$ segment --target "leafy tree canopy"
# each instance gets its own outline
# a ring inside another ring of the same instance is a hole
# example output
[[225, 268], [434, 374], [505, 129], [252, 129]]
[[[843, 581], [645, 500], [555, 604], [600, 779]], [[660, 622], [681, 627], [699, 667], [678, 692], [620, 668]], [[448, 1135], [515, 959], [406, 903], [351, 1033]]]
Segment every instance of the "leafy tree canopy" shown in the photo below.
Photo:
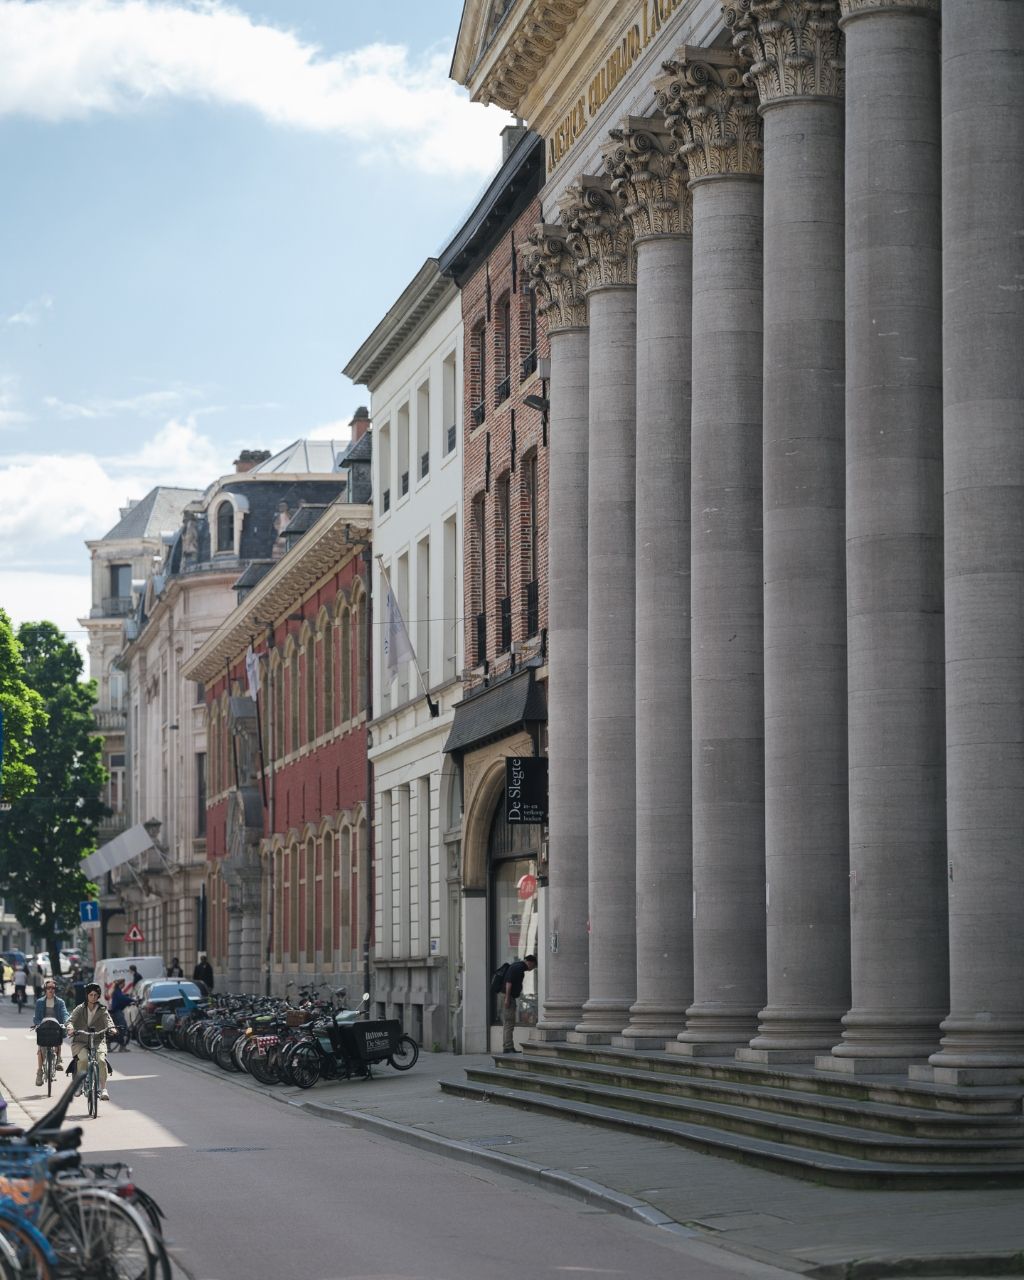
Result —
[[82, 859], [96, 848], [96, 823], [108, 812], [100, 797], [106, 775], [102, 765], [101, 739], [96, 736], [92, 709], [96, 698], [95, 682], [81, 682], [82, 662], [78, 651], [52, 622], [24, 623], [18, 632], [25, 681], [44, 711], [34, 722], [31, 735], [32, 761], [36, 775], [35, 787], [13, 800], [10, 812], [0, 813], [0, 890], [22, 925], [45, 939], [56, 974], [59, 939], [77, 924], [79, 902], [95, 892], [81, 868]]
[[0, 710], [3, 716], [3, 755], [0, 764], [0, 798], [11, 802], [29, 792], [37, 778], [31, 762], [33, 730], [46, 724], [42, 697], [26, 683], [22, 651], [7, 615], [0, 608]]

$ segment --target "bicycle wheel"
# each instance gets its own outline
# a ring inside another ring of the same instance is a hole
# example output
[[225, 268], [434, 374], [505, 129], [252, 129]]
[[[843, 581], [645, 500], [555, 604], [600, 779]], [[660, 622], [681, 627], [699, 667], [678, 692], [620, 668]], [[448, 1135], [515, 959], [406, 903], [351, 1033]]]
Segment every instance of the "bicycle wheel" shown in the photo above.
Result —
[[52, 1096], [53, 1085], [56, 1075], [56, 1055], [55, 1051], [52, 1047], [48, 1047], [46, 1051], [44, 1065], [44, 1071], [47, 1088], [47, 1095]]
[[96, 1118], [98, 1114], [99, 1092], [99, 1071], [95, 1065], [90, 1065], [88, 1070], [85, 1088], [88, 1107], [88, 1113], [91, 1118]]
[[161, 1251], [141, 1214], [113, 1193], [99, 1188], [63, 1188], [56, 1184], [39, 1224], [60, 1259], [60, 1276], [75, 1280], [92, 1280], [95, 1276], [108, 1280], [162, 1280], [171, 1273], [161, 1267]]
[[142, 1020], [137, 1025], [137, 1039], [140, 1046], [145, 1049], [156, 1050], [164, 1045], [159, 1031], [155, 1023], [150, 1020]]
[[413, 1067], [418, 1060], [419, 1052], [419, 1047], [416, 1041], [406, 1033], [399, 1038], [397, 1050], [388, 1058], [389, 1064], [397, 1070], [404, 1071]]
[[308, 1043], [300, 1043], [294, 1046], [287, 1059], [287, 1076], [290, 1082], [302, 1089], [307, 1089], [316, 1084], [320, 1077], [320, 1055], [315, 1047]]
[[[4, 1259], [8, 1266], [8, 1273], [23, 1280], [52, 1280], [57, 1274], [59, 1259], [44, 1235], [31, 1224], [13, 1214], [0, 1213], [0, 1237], [3, 1241]], [[13, 1254], [13, 1267], [9, 1260]]]

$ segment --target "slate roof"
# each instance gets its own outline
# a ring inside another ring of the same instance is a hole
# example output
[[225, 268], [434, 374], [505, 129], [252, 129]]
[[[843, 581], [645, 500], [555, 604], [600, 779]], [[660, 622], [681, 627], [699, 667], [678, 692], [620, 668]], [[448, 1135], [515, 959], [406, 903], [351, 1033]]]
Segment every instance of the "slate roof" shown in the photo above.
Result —
[[309, 530], [322, 516], [327, 509], [327, 505], [311, 505], [307, 504], [300, 507], [292, 517], [283, 535], [287, 538], [303, 534]]
[[187, 503], [202, 496], [203, 490], [163, 486], [157, 486], [130, 509], [104, 536], [104, 540], [111, 539], [123, 540], [156, 537], [163, 531], [176, 528], [181, 524], [183, 509]]
[[338, 457], [338, 466], [342, 467], [355, 462], [370, 462], [372, 458], [372, 436], [368, 430], [356, 440], [350, 443]]
[[348, 448], [349, 440], [325, 440], [299, 439], [264, 462], [259, 464], [247, 474], [258, 475], [283, 472], [310, 474], [328, 474], [336, 471], [336, 458]]
[[533, 668], [525, 668], [510, 678], [475, 692], [457, 704], [451, 730], [443, 749], [447, 753], [462, 751], [500, 737], [520, 727], [526, 721], [547, 721], [546, 701], [543, 690], [535, 683]]

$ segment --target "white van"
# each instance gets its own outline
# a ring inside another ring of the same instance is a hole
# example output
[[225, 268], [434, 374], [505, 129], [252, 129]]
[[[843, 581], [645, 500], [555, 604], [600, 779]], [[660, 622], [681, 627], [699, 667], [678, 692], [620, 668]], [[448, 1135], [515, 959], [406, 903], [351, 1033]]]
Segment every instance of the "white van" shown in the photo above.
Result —
[[93, 981], [101, 985], [103, 1002], [109, 1002], [115, 981], [120, 977], [130, 981], [130, 966], [135, 965], [142, 979], [164, 977], [166, 972], [166, 967], [162, 956], [129, 956], [101, 960], [96, 964]]

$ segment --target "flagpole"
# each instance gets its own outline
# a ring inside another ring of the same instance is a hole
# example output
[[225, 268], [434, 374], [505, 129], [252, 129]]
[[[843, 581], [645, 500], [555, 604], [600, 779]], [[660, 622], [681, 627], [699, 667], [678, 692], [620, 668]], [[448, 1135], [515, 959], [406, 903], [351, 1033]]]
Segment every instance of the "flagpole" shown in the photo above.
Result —
[[[418, 677], [423, 694], [427, 702], [431, 717], [436, 719], [439, 715], [439, 706], [431, 696], [429, 692], [422, 672], [417, 653], [409, 637], [409, 643], [413, 653], [412, 661]], [[384, 565], [382, 556], [378, 553], [375, 557], [380, 572], [388, 591], [397, 602], [397, 598], [394, 594], [393, 588]]]

